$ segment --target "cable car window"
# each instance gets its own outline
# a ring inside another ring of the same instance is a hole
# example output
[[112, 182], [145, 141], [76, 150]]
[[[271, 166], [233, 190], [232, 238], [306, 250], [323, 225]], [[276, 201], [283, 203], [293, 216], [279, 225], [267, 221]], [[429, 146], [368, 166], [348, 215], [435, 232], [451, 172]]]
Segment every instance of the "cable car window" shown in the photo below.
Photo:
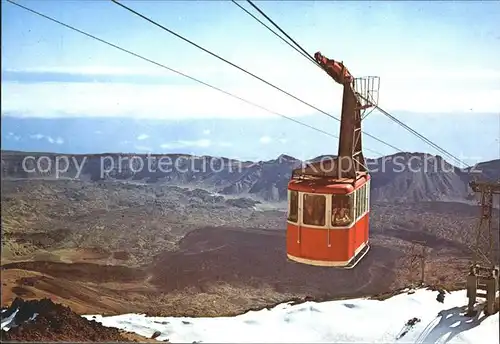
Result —
[[364, 192], [365, 208], [365, 212], [367, 212], [369, 208], [368, 203], [368, 184], [366, 184], [364, 190], [365, 188]]
[[367, 193], [366, 200], [367, 198], [367, 210], [370, 210], [370, 183], [367, 183], [366, 191]]
[[367, 206], [367, 186], [366, 183], [363, 187], [363, 212], [366, 212], [368, 207]]
[[353, 193], [348, 195], [332, 195], [332, 226], [346, 226], [352, 223], [353, 218], [354, 214], [353, 207]]
[[288, 220], [293, 222], [297, 222], [298, 218], [298, 192], [296, 191], [290, 191], [289, 201], [288, 210]]
[[325, 226], [326, 198], [324, 195], [320, 195], [304, 194], [303, 201], [303, 206], [304, 210], [303, 215], [303, 223], [308, 225]]
[[361, 212], [361, 203], [360, 205], [361, 194], [360, 189], [357, 189], [355, 192], [355, 202], [354, 217], [357, 218], [360, 216]]
[[366, 209], [366, 195], [365, 191], [366, 191], [365, 185], [363, 185], [359, 191], [360, 191], [359, 196], [359, 202], [361, 206], [361, 208], [359, 214], [360, 215], [364, 214], [364, 213]]

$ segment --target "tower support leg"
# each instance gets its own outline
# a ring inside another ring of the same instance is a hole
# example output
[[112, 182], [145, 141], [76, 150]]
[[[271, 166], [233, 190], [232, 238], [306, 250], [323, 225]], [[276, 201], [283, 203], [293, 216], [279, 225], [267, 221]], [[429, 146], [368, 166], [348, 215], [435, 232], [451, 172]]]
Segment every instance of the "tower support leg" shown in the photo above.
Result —
[[477, 275], [476, 275], [474, 270], [470, 272], [472, 273], [467, 276], [467, 291], [468, 303], [467, 316], [473, 316], [477, 313], [474, 309], [474, 307], [476, 302], [477, 294]]
[[495, 313], [495, 308], [496, 290], [498, 289], [497, 285], [498, 283], [498, 279], [493, 278], [495, 277], [491, 277], [486, 280], [485, 279], [486, 291], [486, 304], [485, 311], [486, 315], [491, 315]]

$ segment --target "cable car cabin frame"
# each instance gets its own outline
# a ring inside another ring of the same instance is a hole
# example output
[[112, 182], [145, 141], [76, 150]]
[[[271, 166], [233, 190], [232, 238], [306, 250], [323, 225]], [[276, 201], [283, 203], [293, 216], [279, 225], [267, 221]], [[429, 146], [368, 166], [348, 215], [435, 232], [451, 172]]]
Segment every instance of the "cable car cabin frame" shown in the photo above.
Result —
[[[343, 181], [335, 180], [317, 180], [299, 179], [290, 181], [288, 189], [287, 250], [287, 258], [293, 261], [310, 265], [334, 267], [353, 268], [366, 254], [369, 250], [370, 174], [365, 174], [356, 180], [348, 179]], [[343, 217], [344, 213], [348, 218]]]
[[342, 63], [325, 58], [319, 52], [314, 55], [316, 60], [332, 78], [336, 82], [343, 85], [343, 94], [338, 153], [337, 158], [313, 163], [293, 170], [291, 179], [288, 184], [287, 256], [291, 261], [311, 265], [352, 269], [370, 250], [369, 239], [370, 189], [371, 179], [365, 164], [361, 142], [361, 120], [367, 108], [374, 107], [378, 100], [379, 77], [354, 78]]

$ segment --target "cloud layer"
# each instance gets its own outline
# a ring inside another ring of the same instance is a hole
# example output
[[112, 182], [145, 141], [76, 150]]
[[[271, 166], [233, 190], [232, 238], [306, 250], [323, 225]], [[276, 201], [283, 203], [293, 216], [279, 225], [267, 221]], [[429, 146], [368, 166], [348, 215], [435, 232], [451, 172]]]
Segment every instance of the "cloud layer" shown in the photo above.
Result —
[[[3, 71], [2, 114], [37, 117], [60, 117], [83, 116], [105, 117], [110, 116], [124, 117], [174, 119], [213, 118], [263, 118], [275, 115], [214, 90], [162, 70], [148, 69], [141, 70], [92, 66], [75, 68], [46, 68]], [[493, 70], [474, 70], [469, 72], [435, 71], [430, 70], [403, 72], [397, 70], [381, 69], [382, 74], [379, 101], [380, 106], [391, 111], [439, 112], [448, 113], [468, 111], [479, 112], [494, 112], [500, 110], [500, 72]], [[292, 74], [284, 67], [277, 67], [264, 74], [267, 79], [308, 103], [335, 116], [339, 116], [341, 105], [341, 88], [319, 70], [306, 70]], [[291, 117], [309, 116], [318, 111], [252, 78], [241, 79], [241, 75], [220, 76], [225, 69], [216, 70], [212, 69], [199, 72], [211, 80], [212, 84], [275, 112]]]
[[[41, 134], [35, 134], [29, 136], [31, 139], [40, 140], [44, 139], [50, 143], [54, 143], [60, 145], [64, 143], [64, 140], [60, 137], [55, 138], [55, 139], [50, 136], [45, 135]], [[19, 138], [15, 140], [19, 140], [20, 136], [12, 136], [14, 137], [18, 137]]]

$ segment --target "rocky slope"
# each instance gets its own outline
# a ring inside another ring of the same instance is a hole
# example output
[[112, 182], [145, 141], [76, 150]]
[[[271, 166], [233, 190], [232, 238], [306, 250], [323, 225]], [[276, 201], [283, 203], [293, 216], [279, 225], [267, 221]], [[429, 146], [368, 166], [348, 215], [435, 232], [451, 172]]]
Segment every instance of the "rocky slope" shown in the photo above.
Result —
[[8, 308], [2, 310], [1, 317], [2, 321], [1, 338], [2, 342], [52, 342], [56, 341], [75, 342], [132, 342], [145, 341], [148, 339], [126, 333], [115, 328], [106, 327], [93, 320], [88, 320], [74, 313], [70, 308], [54, 303], [49, 299], [45, 299], [26, 301], [20, 298], [16, 298]]
[[[355, 271], [322, 269], [289, 262], [286, 258], [286, 213], [275, 210], [256, 210], [260, 205], [249, 199], [215, 195], [200, 189], [154, 184], [133, 184], [113, 181], [87, 182], [79, 180], [2, 180], [2, 304], [10, 303], [17, 297], [36, 299], [51, 297], [54, 301], [68, 306], [78, 314], [115, 314], [148, 312], [152, 314], [201, 316], [235, 314], [252, 307], [259, 307], [297, 297], [358, 297], [386, 291], [410, 283], [418, 278], [420, 267], [416, 271], [403, 260], [412, 257], [412, 244], [414, 240], [425, 242], [428, 249], [425, 277], [426, 282], [448, 285], [464, 282], [469, 256], [469, 246], [473, 241], [480, 209], [463, 203], [437, 202], [372, 203], [370, 223], [371, 251]], [[498, 213], [493, 220], [493, 233], [498, 236]]]

